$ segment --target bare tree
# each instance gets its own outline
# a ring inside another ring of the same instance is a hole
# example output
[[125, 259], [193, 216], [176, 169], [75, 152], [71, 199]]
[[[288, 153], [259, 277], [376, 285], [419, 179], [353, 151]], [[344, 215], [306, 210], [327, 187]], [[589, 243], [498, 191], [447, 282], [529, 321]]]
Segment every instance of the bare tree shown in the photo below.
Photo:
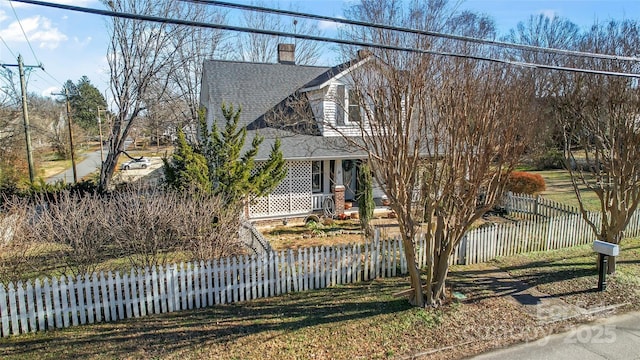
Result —
[[422, 174], [422, 200], [424, 207], [424, 218], [427, 223], [426, 235], [432, 242], [427, 248], [426, 295], [429, 304], [442, 300], [451, 255], [471, 225], [489, 210], [499, 201], [507, 182], [508, 176], [520, 159], [526, 144], [531, 107], [534, 93], [533, 86], [526, 87], [526, 78], [519, 69], [471, 60], [452, 60], [445, 70], [442, 87], [429, 98], [425, 107], [438, 110], [426, 119], [431, 141]]
[[[154, 111], [158, 105], [162, 110], [171, 110], [173, 114], [163, 114], [166, 118], [171, 119], [175, 126], [183, 127], [187, 125], [197, 125], [201, 83], [204, 61], [216, 57], [226, 57], [230, 46], [223, 41], [227, 38], [222, 30], [180, 26], [176, 30], [180, 35], [172, 38], [171, 46], [175, 48], [173, 59], [175, 63], [166, 74], [170, 81], [168, 91], [165, 91], [161, 97], [156, 96], [156, 91], [152, 91], [150, 98], [157, 101], [150, 101], [149, 111]], [[180, 1], [177, 5], [175, 16], [182, 19], [199, 22], [225, 24], [227, 14], [211, 6]]]
[[[141, 114], [146, 108], [145, 100], [149, 90], [152, 86], [158, 91], [157, 96], [161, 97], [167, 88], [170, 79], [163, 75], [174, 63], [174, 55], [177, 49], [173, 44], [180, 35], [176, 28], [170, 25], [113, 17], [111, 25], [111, 39], [108, 52], [108, 58], [111, 80], [111, 88], [117, 109], [112, 119], [109, 150], [101, 170], [100, 179], [100, 189], [108, 189], [120, 155], [123, 151], [125, 141]], [[175, 1], [165, 0], [160, 2], [148, 0], [117, 0], [115, 1], [104, 1], [105, 5], [116, 11], [165, 17], [169, 17], [176, 8]]]
[[[549, 94], [555, 93], [554, 84], [562, 84], [558, 81], [563, 75], [557, 72], [546, 71], [544, 72], [532, 72], [531, 76], [536, 85], [537, 93], [537, 113], [541, 115], [537, 127], [538, 131], [532, 134], [533, 138], [529, 145], [527, 152], [528, 157], [533, 161], [533, 165], [541, 169], [549, 167], [562, 167], [563, 130], [561, 125], [556, 120], [552, 112], [552, 107], [549, 103]], [[567, 19], [556, 16], [550, 17], [543, 14], [533, 15], [525, 22], [518, 23], [516, 29], [512, 29], [506, 37], [506, 41], [527, 45], [572, 50], [576, 50], [582, 34], [578, 26]], [[569, 60], [569, 56], [524, 50], [514, 50], [507, 52], [509, 56], [516, 60], [553, 65], [554, 64], [561, 64]]]
[[[296, 47], [295, 60], [297, 64], [313, 65], [317, 63], [322, 53], [322, 46], [320, 43], [306, 40], [290, 39], [283, 39], [279, 37], [259, 34], [247, 33], [239, 34], [236, 40], [236, 47], [232, 51], [231, 56], [242, 61], [251, 62], [276, 62], [277, 48], [278, 43], [292, 41]], [[242, 25], [249, 28], [287, 32], [319, 36], [323, 34], [316, 24], [305, 19], [293, 19], [263, 12], [258, 12], [244, 11], [241, 18]], [[258, 1], [253, 4], [261, 6], [267, 6], [264, 2]]]
[[[376, 50], [371, 50], [370, 61], [351, 74], [363, 117], [359, 124], [364, 137], [361, 146], [367, 153], [377, 180], [391, 201], [391, 208], [396, 212], [409, 270], [412, 292], [410, 302], [417, 306], [441, 304], [443, 298], [449, 258], [471, 223], [491, 208], [500, 195], [509, 172], [523, 150], [521, 118], [533, 91], [523, 91], [519, 70], [471, 60], [446, 58]], [[398, 24], [429, 30], [446, 29], [468, 35], [487, 37], [496, 34], [488, 19], [470, 13], [450, 14], [445, 1], [414, 3], [407, 9], [401, 2], [379, 0], [360, 4], [352, 13], [374, 22]], [[377, 42], [419, 48], [447, 47], [461, 53], [477, 53], [484, 50], [471, 45], [385, 31], [366, 30], [361, 36]], [[426, 233], [431, 244], [425, 249], [428, 261], [424, 288], [421, 270], [417, 267], [414, 240], [422, 220], [426, 221]], [[357, 28], [350, 35], [359, 35]]]
[[[62, 103], [56, 103], [53, 99], [32, 94], [29, 97], [30, 115], [33, 140], [52, 147], [60, 158], [68, 159], [70, 155], [69, 136], [66, 117]], [[75, 127], [74, 134], [80, 134], [79, 128]]]
[[4, 68], [0, 70], [0, 78], [2, 81], [2, 86], [0, 86], [0, 147], [3, 153], [0, 157], [0, 188], [11, 187], [16, 186], [20, 179], [27, 177], [27, 166], [24, 133], [24, 128], [22, 124], [20, 101], [20, 88], [17, 76], [17, 72], [12, 71], [8, 68]]
[[[573, 185], [584, 218], [599, 240], [619, 245], [624, 237], [625, 228], [636, 210], [640, 201], [640, 151], [637, 146], [640, 142], [640, 96], [637, 79], [622, 77], [573, 73], [558, 77], [552, 99], [556, 116], [565, 130], [565, 154]], [[640, 25], [635, 21], [612, 22], [600, 25], [594, 25], [581, 42], [581, 50], [605, 54], [626, 55], [635, 54], [640, 44]], [[636, 62], [578, 58], [571, 65], [617, 72], [637, 73], [639, 69]], [[599, 198], [599, 217], [592, 217], [585, 207], [580, 188], [587, 188]], [[615, 258], [611, 258], [608, 267], [609, 274], [615, 272]]]

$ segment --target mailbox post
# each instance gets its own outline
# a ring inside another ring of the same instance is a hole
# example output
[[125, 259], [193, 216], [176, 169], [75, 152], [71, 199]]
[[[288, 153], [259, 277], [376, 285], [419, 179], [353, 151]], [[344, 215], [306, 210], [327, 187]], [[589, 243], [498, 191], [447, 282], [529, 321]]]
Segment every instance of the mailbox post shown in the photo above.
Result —
[[599, 260], [599, 270], [598, 291], [602, 291], [606, 290], [606, 276], [608, 260], [609, 255], [614, 257], [619, 255], [619, 246], [615, 244], [610, 243], [596, 240], [593, 245], [594, 250], [599, 254], [598, 262]]

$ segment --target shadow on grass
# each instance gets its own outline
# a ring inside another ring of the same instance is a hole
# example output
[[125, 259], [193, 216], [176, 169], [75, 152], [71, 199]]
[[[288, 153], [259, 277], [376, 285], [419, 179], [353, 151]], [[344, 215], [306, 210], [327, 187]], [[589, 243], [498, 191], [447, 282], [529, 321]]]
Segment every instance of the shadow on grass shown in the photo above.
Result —
[[52, 331], [0, 340], [0, 355], [4, 358], [46, 358], [54, 353], [56, 359], [98, 357], [112, 358], [131, 357], [153, 357], [207, 344], [223, 344], [249, 335], [260, 334], [263, 341], [303, 328], [355, 320], [362, 320], [384, 314], [392, 314], [412, 308], [405, 299], [394, 299], [389, 295], [405, 284], [375, 281], [367, 283], [299, 293], [235, 304], [219, 305], [202, 309], [157, 315], [111, 323], [75, 327], [59, 331]]
[[[585, 262], [571, 263], [558, 263], [554, 261], [539, 261], [520, 266], [508, 266], [497, 269], [458, 271], [452, 273], [450, 282], [456, 291], [470, 294], [470, 301], [478, 301], [498, 296], [511, 296], [542, 285], [569, 280], [593, 276], [597, 276], [597, 271], [594, 263]], [[563, 295], [557, 294], [545, 297], [558, 297]], [[585, 289], [581, 292], [589, 292], [593, 289]]]

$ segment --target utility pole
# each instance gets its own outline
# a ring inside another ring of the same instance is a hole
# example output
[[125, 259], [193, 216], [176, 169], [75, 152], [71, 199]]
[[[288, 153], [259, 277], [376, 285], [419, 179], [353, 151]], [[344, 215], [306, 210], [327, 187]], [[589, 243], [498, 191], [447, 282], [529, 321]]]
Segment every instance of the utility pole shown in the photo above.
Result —
[[73, 174], [74, 183], [77, 183], [77, 171], [74, 152], [73, 134], [72, 127], [72, 123], [70, 107], [69, 98], [70, 94], [69, 93], [68, 88], [65, 87], [65, 93], [50, 93], [53, 95], [60, 95], [65, 96], [66, 103], [67, 121], [68, 129], [70, 144], [70, 150]]
[[21, 55], [18, 55], [18, 64], [0, 64], [3, 67], [18, 67], [21, 86], [21, 96], [23, 115], [23, 124], [24, 128], [29, 172], [30, 183], [33, 184], [35, 179], [35, 168], [33, 158], [31, 140], [29, 119], [28, 115], [27, 96], [25, 74], [25, 68], [31, 69], [34, 68], [38, 68], [43, 69], [42, 65], [33, 66], [29, 65], [25, 66]]

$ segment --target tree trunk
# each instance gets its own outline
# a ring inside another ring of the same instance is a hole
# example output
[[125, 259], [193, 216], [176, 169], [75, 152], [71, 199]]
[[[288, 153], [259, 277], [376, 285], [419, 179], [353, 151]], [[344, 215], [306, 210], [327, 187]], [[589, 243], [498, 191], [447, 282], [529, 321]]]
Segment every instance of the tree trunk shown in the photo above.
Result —
[[432, 298], [434, 303], [428, 305], [437, 305], [441, 304], [444, 299], [446, 295], [444, 291], [446, 278], [447, 278], [449, 265], [448, 264], [448, 258], [449, 260], [448, 252], [443, 249], [443, 252], [440, 252], [437, 266], [434, 270], [435, 273], [434, 276], [435, 283], [433, 287], [433, 294]]
[[421, 281], [420, 270], [416, 262], [414, 245], [411, 239], [407, 239], [404, 236], [403, 239], [404, 246], [406, 259], [410, 277], [410, 283], [414, 291], [413, 297], [410, 297], [410, 303], [417, 307], [424, 307], [424, 294], [422, 290], [422, 285]]
[[115, 165], [117, 162], [117, 157], [113, 153], [109, 152], [102, 167], [101, 167], [99, 188], [101, 192], [108, 191], [109, 187], [110, 187], [111, 179], [115, 170]]

